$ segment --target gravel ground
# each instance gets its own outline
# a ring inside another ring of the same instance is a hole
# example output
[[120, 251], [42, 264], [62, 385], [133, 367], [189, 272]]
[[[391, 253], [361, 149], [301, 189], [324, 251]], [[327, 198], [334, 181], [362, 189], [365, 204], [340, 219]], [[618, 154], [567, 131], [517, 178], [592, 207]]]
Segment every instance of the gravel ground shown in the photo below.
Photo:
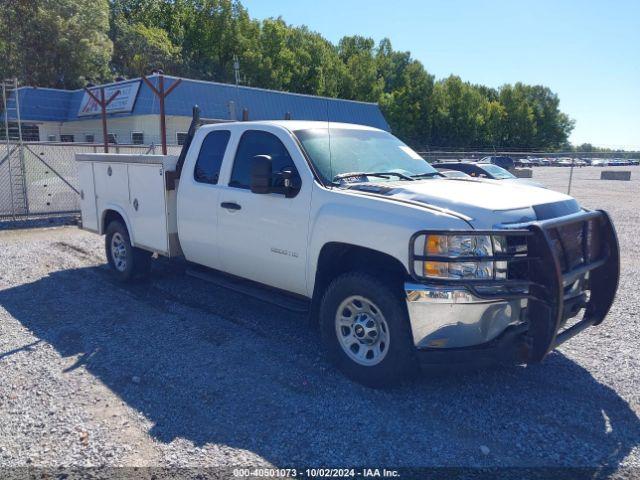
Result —
[[[105, 266], [102, 238], [69, 226], [0, 232], [0, 467], [29, 466], [145, 466], [186, 467], [254, 465], [369, 466], [569, 466], [640, 467], [640, 402], [639, 301], [640, 261], [636, 247], [640, 232], [640, 168], [633, 168], [633, 182], [599, 181], [599, 169], [586, 168], [575, 171], [572, 193], [586, 206], [608, 209], [617, 227], [622, 251], [622, 274], [619, 295], [605, 323], [574, 338], [536, 367], [506, 367], [423, 376], [416, 381], [388, 391], [371, 390], [349, 382], [323, 361], [315, 329], [309, 327], [306, 318], [184, 276], [182, 264], [157, 261], [152, 280], [127, 287], [114, 283]], [[534, 177], [561, 191], [566, 188], [569, 169], [535, 168]]]

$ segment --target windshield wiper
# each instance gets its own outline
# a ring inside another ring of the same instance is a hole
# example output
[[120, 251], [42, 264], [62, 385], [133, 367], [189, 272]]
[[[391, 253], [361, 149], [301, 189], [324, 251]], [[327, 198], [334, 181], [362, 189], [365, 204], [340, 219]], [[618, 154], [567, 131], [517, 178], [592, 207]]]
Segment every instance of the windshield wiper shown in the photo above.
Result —
[[427, 172], [425, 173], [417, 174], [415, 175], [411, 175], [412, 180], [413, 179], [424, 178], [428, 178], [436, 176], [445, 176], [438, 172]]
[[367, 176], [372, 177], [387, 178], [391, 176], [399, 177], [399, 179], [412, 181], [415, 179], [402, 173], [394, 172], [348, 172], [333, 176], [333, 182], [343, 179], [352, 177], [356, 177]]

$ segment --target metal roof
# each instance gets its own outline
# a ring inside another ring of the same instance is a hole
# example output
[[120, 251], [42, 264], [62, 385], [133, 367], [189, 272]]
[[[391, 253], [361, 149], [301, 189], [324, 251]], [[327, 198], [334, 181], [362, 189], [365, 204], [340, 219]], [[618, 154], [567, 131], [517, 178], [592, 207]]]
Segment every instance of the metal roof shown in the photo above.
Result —
[[[165, 99], [166, 115], [191, 116], [192, 106], [198, 104], [203, 117], [210, 118], [241, 120], [243, 109], [248, 109], [249, 120], [274, 120], [283, 119], [288, 112], [292, 119], [330, 121], [362, 124], [386, 130], [390, 129], [377, 104], [293, 93], [182, 78], [181, 84]], [[78, 112], [85, 93], [83, 89], [67, 90], [33, 87], [20, 87], [19, 92], [20, 110], [22, 121], [52, 121], [67, 122], [99, 117], [78, 117]], [[139, 78], [104, 85], [108, 86], [136, 82], [140, 82], [140, 87], [132, 111], [125, 113], [108, 113], [109, 118], [137, 115], [159, 114], [159, 101], [149, 87]], [[165, 76], [165, 90], [179, 77]], [[160, 78], [156, 75], [147, 77], [153, 85], [158, 86]]]

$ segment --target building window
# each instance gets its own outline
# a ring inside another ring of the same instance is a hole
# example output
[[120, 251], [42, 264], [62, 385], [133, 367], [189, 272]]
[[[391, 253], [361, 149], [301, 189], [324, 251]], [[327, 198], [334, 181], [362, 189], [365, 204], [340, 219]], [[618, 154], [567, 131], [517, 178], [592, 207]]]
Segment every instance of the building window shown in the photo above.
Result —
[[88, 143], [95, 143], [95, 135], [93, 134], [85, 134], [85, 142]]
[[54, 135], [48, 135], [47, 137], [47, 141], [51, 142], [55, 142], [56, 140], [56, 136]]
[[[39, 141], [39, 130], [37, 125], [33, 124], [29, 124], [21, 123], [21, 132], [18, 128], [18, 124], [15, 122], [8, 122], [9, 140], [18, 140], [21, 133], [23, 141]], [[6, 140], [6, 129], [4, 123], [0, 123], [0, 140]]]
[[113, 144], [117, 144], [117, 134], [112, 133], [108, 133], [108, 143]]
[[24, 141], [39, 141], [40, 139], [38, 126], [33, 124], [22, 124], [22, 136]]
[[176, 135], [177, 144], [181, 146], [182, 144], [183, 146], [186, 140], [187, 134], [186, 132], [177, 132]]
[[131, 134], [131, 138], [132, 144], [136, 145], [140, 145], [144, 144], [144, 136], [143, 132], [132, 132]]
[[61, 134], [60, 136], [60, 140], [61, 142], [70, 143], [74, 142], [74, 135], [70, 134]]

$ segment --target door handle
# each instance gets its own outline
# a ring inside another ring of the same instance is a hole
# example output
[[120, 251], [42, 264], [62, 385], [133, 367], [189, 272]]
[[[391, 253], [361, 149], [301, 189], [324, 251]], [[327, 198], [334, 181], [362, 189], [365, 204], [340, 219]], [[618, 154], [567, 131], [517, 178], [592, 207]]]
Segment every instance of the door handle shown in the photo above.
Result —
[[223, 202], [219, 205], [223, 208], [230, 210], [240, 210], [242, 207], [238, 204], [234, 202]]

